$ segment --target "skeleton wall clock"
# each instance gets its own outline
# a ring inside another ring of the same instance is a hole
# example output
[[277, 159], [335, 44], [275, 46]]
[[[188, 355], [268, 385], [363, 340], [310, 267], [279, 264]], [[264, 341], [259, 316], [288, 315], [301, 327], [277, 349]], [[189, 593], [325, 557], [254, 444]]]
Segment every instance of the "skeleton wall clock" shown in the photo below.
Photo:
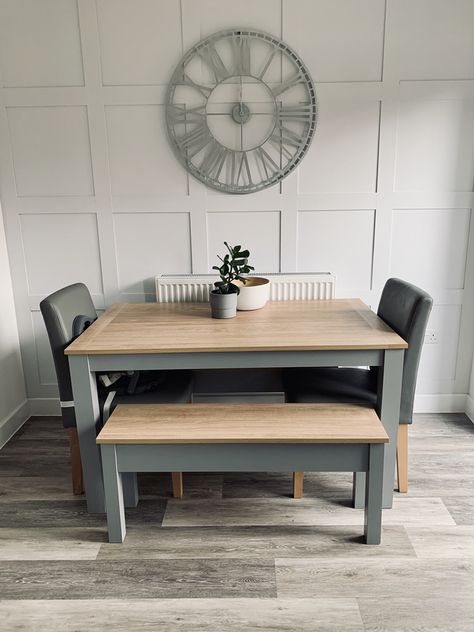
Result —
[[316, 127], [317, 107], [314, 85], [306, 67], [295, 52], [280, 40], [270, 35], [250, 29], [231, 29], [214, 34], [200, 42], [187, 52], [174, 71], [166, 96], [166, 121], [170, 141], [178, 159], [190, 173], [208, 186], [226, 193], [249, 193], [261, 190], [278, 183], [299, 165], [311, 142]]

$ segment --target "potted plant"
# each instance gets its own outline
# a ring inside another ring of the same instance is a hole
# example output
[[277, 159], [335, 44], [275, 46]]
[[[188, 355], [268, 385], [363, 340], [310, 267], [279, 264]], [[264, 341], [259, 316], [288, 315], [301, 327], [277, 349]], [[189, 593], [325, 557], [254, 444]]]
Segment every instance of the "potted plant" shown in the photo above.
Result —
[[224, 257], [218, 256], [219, 260], [222, 262], [220, 266], [213, 266], [212, 270], [217, 270], [220, 277], [220, 281], [215, 282], [215, 288], [210, 294], [210, 300], [212, 317], [217, 318], [231, 318], [236, 316], [237, 302], [237, 296], [240, 291], [239, 287], [233, 284], [234, 281], [239, 281], [245, 285], [246, 279], [241, 275], [246, 274], [255, 269], [248, 264], [249, 250], [243, 250], [240, 245], [230, 247], [226, 241], [224, 243], [228, 251]]

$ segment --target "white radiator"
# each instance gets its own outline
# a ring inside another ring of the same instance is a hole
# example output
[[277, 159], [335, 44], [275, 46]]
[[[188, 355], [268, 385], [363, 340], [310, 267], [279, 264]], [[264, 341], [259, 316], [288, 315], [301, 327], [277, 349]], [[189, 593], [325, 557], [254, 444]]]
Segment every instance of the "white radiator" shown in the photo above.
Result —
[[[270, 300], [277, 301], [330, 299], [335, 297], [335, 276], [329, 273], [283, 273], [259, 274], [254, 276], [263, 276], [271, 280], [270, 295]], [[157, 302], [205, 302], [209, 300], [209, 292], [213, 289], [214, 283], [219, 278], [213, 274], [199, 275], [169, 275], [163, 274], [155, 277]]]

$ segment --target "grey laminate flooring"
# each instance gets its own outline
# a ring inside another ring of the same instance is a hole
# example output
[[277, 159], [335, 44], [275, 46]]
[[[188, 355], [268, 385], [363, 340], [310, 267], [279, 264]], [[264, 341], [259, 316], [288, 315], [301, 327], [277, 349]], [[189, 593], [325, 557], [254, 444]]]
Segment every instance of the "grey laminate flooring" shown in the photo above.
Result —
[[410, 433], [410, 493], [395, 496], [394, 509], [384, 511], [383, 541], [379, 547], [361, 544], [363, 514], [350, 507], [351, 476], [343, 474], [306, 475], [304, 499], [292, 500], [290, 474], [185, 474], [185, 499], [172, 500], [169, 475], [140, 476], [140, 506], [127, 512], [127, 537], [123, 545], [108, 544], [104, 516], [87, 514], [84, 500], [70, 494], [67, 438], [58, 418], [32, 418], [0, 453], [0, 631], [84, 632], [108, 630], [132, 632], [142, 630], [173, 632], [299, 631], [304, 632], [474, 632], [474, 425], [463, 415], [418, 415]]

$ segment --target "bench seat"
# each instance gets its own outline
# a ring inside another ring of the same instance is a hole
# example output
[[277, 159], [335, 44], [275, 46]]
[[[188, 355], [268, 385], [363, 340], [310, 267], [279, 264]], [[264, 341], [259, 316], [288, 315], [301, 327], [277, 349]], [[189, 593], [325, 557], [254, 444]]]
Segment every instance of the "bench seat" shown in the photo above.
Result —
[[384, 446], [389, 438], [374, 410], [368, 407], [344, 404], [233, 404], [220, 404], [175, 404], [123, 405], [116, 408], [97, 438], [102, 454], [109, 535], [110, 542], [122, 542], [125, 535], [125, 520], [121, 474], [149, 471], [335, 471], [368, 472], [365, 509], [365, 534], [367, 544], [380, 543]]

